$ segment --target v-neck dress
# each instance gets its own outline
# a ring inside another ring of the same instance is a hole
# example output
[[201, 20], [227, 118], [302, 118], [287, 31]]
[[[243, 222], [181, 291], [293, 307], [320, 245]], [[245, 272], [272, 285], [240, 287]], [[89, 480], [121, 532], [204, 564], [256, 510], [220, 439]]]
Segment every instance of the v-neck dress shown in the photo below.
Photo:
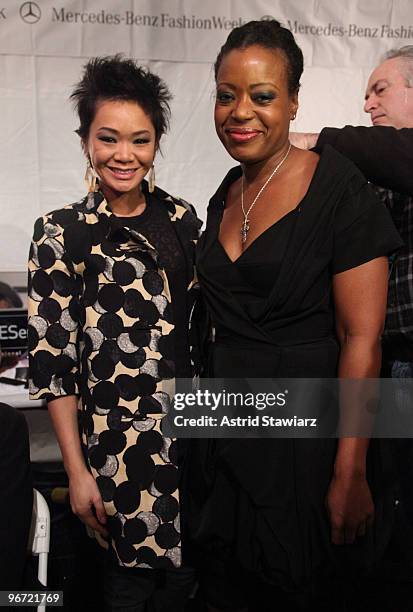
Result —
[[[401, 246], [401, 240], [385, 207], [378, 203], [364, 178], [352, 164], [329, 146], [322, 152], [316, 171], [305, 196], [296, 208], [266, 230], [232, 263], [218, 239], [228, 187], [242, 174], [239, 166], [230, 171], [209, 203], [207, 225], [197, 247], [197, 273], [215, 330], [215, 340], [209, 352], [210, 376], [234, 378], [251, 377], [336, 377], [339, 352], [335, 329], [332, 283], [334, 275], [389, 253]], [[290, 592], [308, 592], [321, 577], [338, 575], [344, 555], [350, 556], [353, 570], [365, 571], [373, 566], [385, 547], [391, 526], [392, 492], [382, 486], [387, 469], [382, 448], [373, 440], [369, 452], [369, 480], [375, 497], [376, 521], [368, 535], [344, 551], [331, 545], [330, 526], [325, 508], [325, 499], [333, 471], [337, 441], [333, 439], [233, 439], [229, 440], [193, 440], [194, 473], [189, 486], [192, 502], [192, 535], [201, 565], [211, 584], [213, 580], [208, 572], [212, 565], [228, 587], [230, 567], [240, 570], [238, 592], [246, 588], [248, 580], [242, 577], [244, 572]], [[221, 608], [223, 602], [210, 596], [210, 602]], [[228, 601], [227, 605], [242, 606], [242, 601]]]

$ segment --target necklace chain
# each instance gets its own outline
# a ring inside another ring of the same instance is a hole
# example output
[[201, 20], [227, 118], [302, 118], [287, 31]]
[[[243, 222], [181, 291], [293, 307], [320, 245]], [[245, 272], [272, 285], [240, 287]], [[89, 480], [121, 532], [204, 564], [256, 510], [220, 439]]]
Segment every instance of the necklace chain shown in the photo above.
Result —
[[291, 148], [291, 144], [290, 142], [287, 151], [260, 189], [246, 212], [244, 206], [244, 174], [242, 174], [241, 179], [241, 205], [242, 211], [244, 218], [241, 228], [241, 241], [243, 245], [246, 241], [248, 232], [250, 228], [249, 223], [249, 215], [251, 211], [255, 205], [260, 196], [279, 169], [286, 160], [290, 152]]

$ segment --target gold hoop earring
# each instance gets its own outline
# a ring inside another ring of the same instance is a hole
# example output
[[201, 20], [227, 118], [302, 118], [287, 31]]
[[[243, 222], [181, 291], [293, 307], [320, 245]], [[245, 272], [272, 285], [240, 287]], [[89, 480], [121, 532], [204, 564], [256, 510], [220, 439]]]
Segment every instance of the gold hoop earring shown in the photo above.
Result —
[[153, 193], [155, 188], [155, 169], [153, 163], [149, 172], [148, 179], [148, 188], [150, 193]]
[[84, 179], [88, 188], [88, 192], [91, 193], [97, 191], [98, 178], [96, 173], [92, 165], [89, 156], [86, 162], [86, 170], [85, 174]]

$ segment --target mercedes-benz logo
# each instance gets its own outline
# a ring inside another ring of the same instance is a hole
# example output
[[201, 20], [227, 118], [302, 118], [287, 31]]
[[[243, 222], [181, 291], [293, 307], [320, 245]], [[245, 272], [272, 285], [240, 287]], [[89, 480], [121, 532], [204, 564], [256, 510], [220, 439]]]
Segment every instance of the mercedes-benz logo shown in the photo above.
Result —
[[27, 23], [32, 24], [36, 23], [40, 20], [41, 16], [41, 10], [38, 4], [32, 1], [28, 1], [23, 3], [20, 8], [20, 15], [23, 21]]

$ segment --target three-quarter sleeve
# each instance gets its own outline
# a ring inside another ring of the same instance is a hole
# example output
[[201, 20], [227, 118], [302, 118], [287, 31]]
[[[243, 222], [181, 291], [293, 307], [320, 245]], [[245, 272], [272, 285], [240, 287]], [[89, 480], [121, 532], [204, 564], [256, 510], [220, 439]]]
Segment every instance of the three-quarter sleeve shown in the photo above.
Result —
[[66, 255], [62, 228], [49, 217], [43, 217], [36, 220], [29, 258], [28, 306], [29, 370], [29, 390], [32, 399], [44, 398], [49, 400], [55, 398], [79, 393], [78, 370], [78, 345], [79, 319], [78, 280], [72, 264]]
[[332, 270], [334, 274], [353, 268], [381, 256], [387, 256], [401, 247], [403, 243], [395, 227], [389, 212], [385, 206], [378, 199], [373, 190], [362, 175], [356, 175], [350, 183], [346, 192], [336, 211], [334, 227], [334, 248]]

